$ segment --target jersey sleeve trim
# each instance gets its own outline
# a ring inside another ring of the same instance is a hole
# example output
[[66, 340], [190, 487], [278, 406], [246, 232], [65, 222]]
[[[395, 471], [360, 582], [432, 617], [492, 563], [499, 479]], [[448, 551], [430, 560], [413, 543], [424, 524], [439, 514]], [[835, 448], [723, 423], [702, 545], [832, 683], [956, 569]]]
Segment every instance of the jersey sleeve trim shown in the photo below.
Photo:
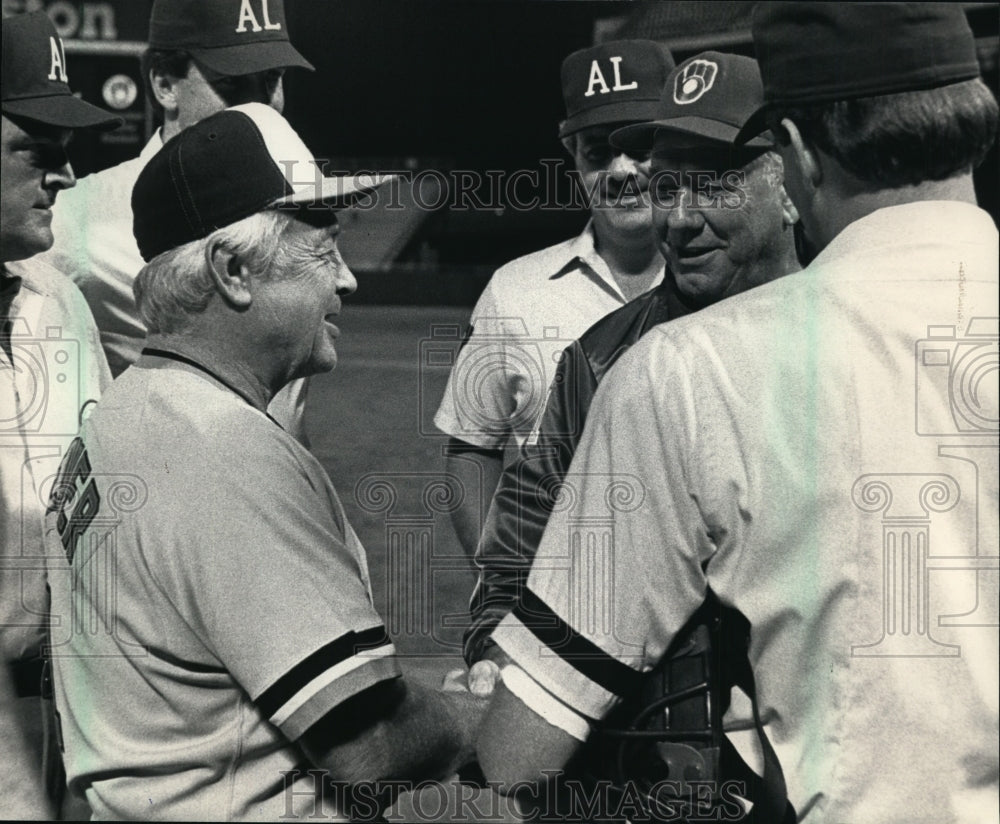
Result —
[[264, 715], [279, 726], [314, 695], [339, 676], [380, 657], [394, 656], [394, 649], [384, 626], [379, 625], [358, 632], [350, 631], [316, 650], [279, 678], [255, 699], [255, 703]]
[[508, 690], [531, 710], [547, 723], [560, 729], [578, 741], [585, 742], [590, 734], [590, 725], [584, 717], [555, 697], [518, 666], [510, 664], [504, 667], [501, 674], [504, 683]]
[[512, 660], [543, 688], [587, 719], [601, 719], [618, 703], [621, 696], [630, 692], [641, 677], [639, 673], [611, 656], [573, 630], [532, 592], [513, 611], [503, 618], [491, 637]]
[[346, 700], [381, 682], [402, 676], [395, 654], [394, 648], [390, 645], [349, 660], [317, 680], [316, 688], [303, 698], [303, 702], [280, 721], [275, 721], [290, 740], [297, 740], [330, 711]]
[[514, 616], [546, 646], [586, 678], [609, 692], [619, 696], [627, 694], [636, 687], [640, 677], [638, 672], [609, 654], [574, 629], [557, 614], [529, 588], [525, 588], [517, 605], [514, 609]]

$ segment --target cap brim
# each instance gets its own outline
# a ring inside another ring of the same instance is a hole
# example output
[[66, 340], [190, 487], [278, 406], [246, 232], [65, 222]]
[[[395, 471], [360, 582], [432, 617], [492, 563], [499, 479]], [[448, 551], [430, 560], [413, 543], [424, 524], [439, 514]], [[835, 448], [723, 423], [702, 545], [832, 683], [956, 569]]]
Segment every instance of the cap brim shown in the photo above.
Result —
[[559, 138], [564, 138], [581, 130], [592, 126], [603, 125], [633, 121], [648, 121], [656, 116], [659, 106], [659, 100], [633, 100], [607, 104], [585, 110], [567, 119], [562, 123], [559, 133]]
[[70, 94], [58, 94], [39, 97], [26, 98], [3, 101], [2, 108], [4, 113], [27, 118], [45, 124], [61, 128], [109, 131], [119, 127], [124, 123], [123, 119]]
[[271, 204], [272, 208], [291, 209], [309, 206], [319, 206], [334, 210], [344, 209], [354, 205], [364, 197], [399, 176], [396, 175], [360, 175], [351, 176], [326, 177], [313, 183], [293, 185], [294, 193], [278, 199]]
[[260, 41], [232, 46], [209, 48], [188, 47], [187, 50], [198, 64], [220, 75], [229, 76], [240, 76], [282, 68], [299, 67], [314, 71], [314, 67], [287, 41], [282, 40]]
[[735, 140], [736, 145], [753, 145], [752, 141], [758, 137], [763, 132], [768, 130], [767, 118], [768, 106], [764, 105], [755, 111], [746, 122], [740, 130]]
[[[695, 117], [686, 117], [654, 121], [624, 127], [611, 134], [610, 140], [613, 145], [626, 151], [649, 151], [659, 141], [673, 139], [680, 145], [686, 147], [697, 146], [701, 141], [731, 146], [736, 145], [736, 139], [741, 130], [731, 124], [707, 118]], [[773, 146], [771, 142], [762, 137], [757, 136], [743, 144], [754, 148], [767, 148]]]

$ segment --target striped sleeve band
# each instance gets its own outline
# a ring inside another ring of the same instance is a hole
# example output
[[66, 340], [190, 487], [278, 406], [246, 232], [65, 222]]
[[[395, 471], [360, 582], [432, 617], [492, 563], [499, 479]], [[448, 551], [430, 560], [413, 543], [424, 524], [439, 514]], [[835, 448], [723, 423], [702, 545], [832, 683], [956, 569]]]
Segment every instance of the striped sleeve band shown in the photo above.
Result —
[[294, 666], [256, 698], [255, 703], [262, 713], [292, 740], [296, 740], [329, 711], [348, 698], [381, 681], [397, 677], [401, 674], [393, 645], [384, 627], [379, 625], [359, 632], [351, 631], [320, 648]]
[[546, 722], [562, 730], [580, 742], [586, 742], [590, 732], [590, 726], [587, 720], [553, 696], [516, 665], [506, 665], [501, 672], [503, 682], [509, 691]]
[[528, 675], [560, 700], [587, 718], [600, 719], [617, 703], [619, 698], [635, 689], [641, 677], [640, 673], [609, 654], [574, 629], [529, 589], [525, 589], [516, 608], [504, 618], [493, 634], [493, 639]]

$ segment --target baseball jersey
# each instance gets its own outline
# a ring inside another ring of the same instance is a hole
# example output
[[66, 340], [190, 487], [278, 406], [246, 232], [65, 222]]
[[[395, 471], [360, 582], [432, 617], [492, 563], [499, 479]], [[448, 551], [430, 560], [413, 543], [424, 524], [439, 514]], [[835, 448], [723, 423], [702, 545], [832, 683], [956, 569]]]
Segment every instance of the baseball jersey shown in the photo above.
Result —
[[0, 819], [49, 818], [57, 813], [44, 786], [45, 772], [57, 764], [47, 763], [41, 681], [41, 659], [47, 603], [42, 527], [48, 491], [63, 454], [77, 432], [81, 419], [111, 380], [89, 308], [71, 281], [36, 259], [6, 264], [0, 276], [0, 764]]
[[275, 819], [318, 809], [312, 775], [286, 780], [287, 772], [308, 765], [296, 742], [317, 720], [349, 697], [400, 674], [393, 647], [374, 608], [364, 552], [322, 467], [302, 445], [228, 388], [189, 364], [146, 354], [106, 394], [63, 463], [46, 530], [52, 609], [52, 654], [55, 691], [70, 790], [84, 793], [97, 818]]
[[783, 765], [789, 794], [801, 821], [873, 824], [877, 822], [984, 822], [997, 820], [998, 634], [997, 232], [988, 214], [967, 203], [921, 202], [879, 210], [846, 227], [806, 269], [651, 331], [624, 356], [600, 385], [567, 480], [572, 492], [549, 519], [521, 605], [501, 623], [493, 637], [535, 682], [586, 718], [602, 718], [638, 672], [650, 669], [710, 588], [751, 621], [750, 655], [764, 727]]
[[[595, 249], [592, 222], [588, 224], [580, 236], [510, 262], [495, 272], [472, 312], [470, 335], [458, 352], [434, 423], [442, 432], [481, 448], [503, 449], [511, 435], [521, 446], [543, 410], [545, 398], [563, 350], [599, 319], [628, 302], [604, 260]], [[651, 286], [662, 282], [662, 268]]]
[[[91, 308], [112, 374], [117, 377], [138, 358], [146, 337], [146, 329], [139, 316], [132, 286], [144, 263], [132, 232], [131, 193], [139, 174], [164, 143], [158, 130], [137, 157], [80, 179], [72, 189], [61, 192], [52, 211], [55, 244], [40, 258], [75, 281]], [[303, 422], [307, 385], [306, 378], [288, 383], [272, 400], [269, 411], [284, 427], [302, 440], [304, 436]]]

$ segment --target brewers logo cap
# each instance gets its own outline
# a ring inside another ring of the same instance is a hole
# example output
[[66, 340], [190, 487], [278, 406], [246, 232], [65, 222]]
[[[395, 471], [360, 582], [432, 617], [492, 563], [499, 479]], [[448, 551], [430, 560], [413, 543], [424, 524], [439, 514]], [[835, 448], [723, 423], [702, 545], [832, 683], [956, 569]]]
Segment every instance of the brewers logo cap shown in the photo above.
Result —
[[587, 127], [604, 124], [649, 120], [655, 116], [661, 90], [674, 62], [669, 50], [663, 45], [647, 40], [622, 40], [608, 42], [574, 52], [564, 60], [561, 71], [562, 85], [567, 117], [560, 127], [559, 137], [563, 138]]
[[324, 177], [314, 157], [285, 119], [274, 108], [257, 102], [228, 108], [192, 125], [168, 141], [141, 171], [132, 193], [133, 231], [143, 258], [147, 262], [163, 252], [204, 237], [221, 228], [267, 209], [294, 209], [318, 205], [331, 211], [344, 208], [388, 181], [392, 176], [356, 176]]
[[198, 64], [220, 75], [237, 76], [296, 66], [312, 70], [313, 66], [291, 45], [288, 35], [283, 0], [155, 0], [151, 16], [148, 41], [151, 48], [165, 50], [182, 50], [188, 52]]
[[43, 11], [10, 16], [2, 20], [2, 73], [0, 77], [0, 95], [3, 113], [62, 128], [83, 128], [106, 130], [117, 128], [123, 120], [74, 96], [68, 84], [64, 46], [49, 18]]
[[[655, 141], [675, 143], [680, 147], [698, 146], [707, 142], [732, 145], [745, 122], [763, 103], [763, 88], [757, 63], [754, 59], [738, 55], [707, 51], [685, 61], [670, 74], [654, 117], [648, 122], [624, 127], [613, 132], [610, 138], [613, 145], [626, 150], [650, 150]], [[773, 144], [762, 137], [756, 137], [747, 144], [755, 148], [767, 148]]]
[[754, 12], [753, 37], [764, 85], [764, 103], [742, 130], [741, 140], [765, 130], [767, 108], [777, 105], [800, 106], [935, 88], [980, 76], [974, 38], [960, 3], [877, 3], [775, 2], [761, 4]]

